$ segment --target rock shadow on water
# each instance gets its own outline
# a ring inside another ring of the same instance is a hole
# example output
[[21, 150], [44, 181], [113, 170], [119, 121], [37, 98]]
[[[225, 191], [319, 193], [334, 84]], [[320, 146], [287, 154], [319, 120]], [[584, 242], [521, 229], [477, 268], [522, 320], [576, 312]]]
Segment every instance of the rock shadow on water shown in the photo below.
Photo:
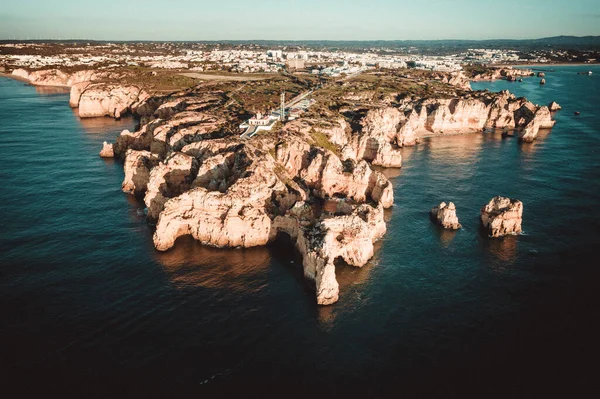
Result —
[[154, 255], [157, 261], [163, 266], [171, 281], [176, 288], [200, 287], [218, 290], [226, 290], [238, 294], [251, 294], [262, 290], [268, 281], [267, 273], [271, 259], [271, 255], [268, 249], [263, 247], [244, 249], [221, 249], [203, 245], [196, 241], [190, 236], [184, 236], [177, 239], [175, 246], [171, 250], [164, 252], [154, 251]]
[[43, 96], [60, 95], [69, 94], [70, 92], [70, 88], [66, 87], [56, 86], [34, 86], [37, 93], [38, 94]]

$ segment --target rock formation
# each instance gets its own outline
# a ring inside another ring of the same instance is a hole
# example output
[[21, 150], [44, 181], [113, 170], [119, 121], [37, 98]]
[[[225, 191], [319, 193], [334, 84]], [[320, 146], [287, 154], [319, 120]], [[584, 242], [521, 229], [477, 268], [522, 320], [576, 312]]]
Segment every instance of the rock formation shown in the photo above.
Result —
[[114, 73], [91, 70], [83, 70], [72, 73], [66, 73], [57, 69], [39, 70], [30, 72], [24, 69], [16, 69], [11, 73], [16, 77], [26, 80], [33, 85], [42, 86], [48, 86], [71, 87], [69, 105], [74, 108], [78, 108], [79, 116], [83, 118], [91, 117], [108, 116], [118, 118], [128, 112], [132, 111], [136, 104], [140, 104], [150, 96], [137, 86], [101, 83], [100, 82], [109, 79], [121, 77]]
[[521, 226], [522, 222], [523, 204], [521, 201], [500, 196], [496, 196], [486, 205], [481, 210], [481, 222], [490, 237], [499, 237], [512, 234], [518, 234], [522, 231]]
[[534, 72], [528, 69], [523, 69], [508, 67], [497, 67], [493, 68], [489, 68], [485, 71], [481, 73], [478, 73], [472, 76], [472, 80], [477, 81], [492, 80], [503, 79], [507, 79], [511, 77], [524, 76], [535, 76]]
[[548, 107], [551, 112], [555, 112], [562, 109], [562, 107], [557, 103], [553, 101], [548, 105]]
[[103, 143], [103, 147], [99, 154], [101, 156], [99, 157], [108, 158], [113, 158], [114, 156], [113, 144], [110, 144], [105, 141]]
[[142, 194], [146, 191], [150, 176], [150, 170], [158, 164], [160, 160], [156, 155], [148, 151], [139, 151], [129, 149], [126, 154], [124, 166], [125, 176], [122, 185], [122, 190], [127, 193], [138, 195]]
[[[144, 96], [143, 92], [139, 87], [133, 86], [124, 86], [100, 84], [93, 84], [87, 86], [79, 96], [78, 111], [81, 118], [91, 117], [108, 116], [118, 118], [131, 110], [132, 105], [140, 101], [140, 97]], [[71, 103], [75, 103], [74, 99]]]
[[[221, 126], [227, 121], [211, 111], [222, 103], [216, 100], [201, 107], [197, 97], [189, 96], [180, 99], [168, 98], [148, 111], [149, 119], [137, 132], [123, 131], [113, 146], [114, 155], [125, 158], [123, 191], [144, 197], [150, 222], [156, 221], [156, 230], [153, 237], [155, 247], [162, 251], [169, 250], [180, 236], [189, 235], [204, 244], [219, 247], [250, 247], [264, 245], [274, 240], [281, 234], [287, 234], [303, 256], [304, 275], [315, 283], [317, 303], [325, 305], [338, 301], [339, 289], [335, 274], [335, 263], [341, 261], [360, 268], [373, 256], [373, 244], [386, 233], [383, 210], [393, 204], [393, 186], [383, 174], [372, 169], [363, 157], [340, 159], [334, 147], [348, 144], [347, 126], [343, 120], [322, 125], [319, 121], [290, 123], [275, 142], [267, 136], [256, 136], [250, 141], [244, 141], [237, 135], [221, 135]], [[314, 130], [318, 125], [330, 143], [336, 142], [331, 149], [318, 146]], [[325, 210], [324, 202], [336, 204], [333, 212]], [[381, 129], [374, 133], [386, 138], [388, 133]]]
[[456, 230], [462, 227], [459, 222], [456, 213], [456, 209], [454, 203], [450, 202], [447, 205], [444, 201], [437, 206], [431, 209], [430, 216], [433, 221], [441, 226], [446, 229]]
[[555, 123], [551, 118], [550, 110], [545, 106], [537, 108], [533, 114], [533, 117], [529, 121], [519, 133], [519, 139], [525, 142], [532, 142], [537, 136], [540, 128], [545, 129], [549, 129], [553, 127]]

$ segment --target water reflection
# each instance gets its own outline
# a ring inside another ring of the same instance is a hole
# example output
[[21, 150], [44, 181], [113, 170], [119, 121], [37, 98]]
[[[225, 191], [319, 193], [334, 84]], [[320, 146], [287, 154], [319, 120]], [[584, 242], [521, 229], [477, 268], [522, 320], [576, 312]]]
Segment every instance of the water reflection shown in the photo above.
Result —
[[529, 143], [523, 142], [519, 143], [519, 148], [521, 152], [528, 157], [533, 156], [538, 149], [543, 148], [544, 144], [543, 140], [545, 140], [550, 133], [552, 129], [539, 129], [538, 135], [534, 141]]
[[458, 230], [453, 230], [445, 229], [438, 225], [431, 222], [432, 229], [434, 230], [434, 235], [439, 239], [440, 245], [444, 248], [448, 248], [456, 236]]
[[36, 91], [39, 95], [49, 95], [62, 94], [66, 94], [70, 92], [70, 90], [68, 87], [52, 86], [34, 86]]
[[263, 247], [246, 249], [220, 249], [202, 245], [189, 236], [179, 238], [173, 248], [166, 252], [153, 251], [157, 261], [163, 265], [173, 284], [178, 288], [183, 288], [189, 286], [199, 286], [207, 288], [232, 290], [239, 293], [250, 293], [260, 291], [267, 283], [267, 271], [271, 260], [268, 248]]
[[494, 257], [501, 262], [494, 262], [493, 265], [494, 269], [498, 271], [502, 271], [515, 262], [518, 254], [518, 236], [512, 235], [511, 235], [500, 238], [493, 238], [481, 237], [480, 241], [484, 250], [494, 256]]
[[121, 131], [127, 129], [132, 129], [132, 127], [136, 126], [136, 119], [130, 116], [121, 118], [117, 120], [113, 118], [107, 117], [81, 118], [79, 117], [76, 109], [73, 109], [79, 123], [85, 132], [89, 134], [103, 134], [109, 131]]
[[371, 167], [374, 169], [380, 172], [387, 178], [391, 180], [400, 176], [402, 172], [402, 168], [389, 168], [375, 167]]

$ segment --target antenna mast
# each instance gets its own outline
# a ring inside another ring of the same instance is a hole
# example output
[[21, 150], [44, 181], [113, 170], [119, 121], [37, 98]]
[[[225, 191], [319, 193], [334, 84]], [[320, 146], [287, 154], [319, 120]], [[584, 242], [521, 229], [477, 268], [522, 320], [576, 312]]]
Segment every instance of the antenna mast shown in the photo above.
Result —
[[285, 91], [283, 91], [281, 92], [280, 101], [280, 120], [283, 121], [285, 120]]

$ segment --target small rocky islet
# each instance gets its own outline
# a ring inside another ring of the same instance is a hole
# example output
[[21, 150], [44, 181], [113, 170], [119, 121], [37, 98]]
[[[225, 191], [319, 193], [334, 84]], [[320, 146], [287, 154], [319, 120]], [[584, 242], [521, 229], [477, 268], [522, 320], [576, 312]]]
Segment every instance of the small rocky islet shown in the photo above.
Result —
[[[374, 255], [374, 243], [386, 233], [384, 210], [394, 203], [392, 183], [374, 167], [402, 167], [400, 147], [416, 145], [421, 138], [431, 135], [481, 132], [487, 129], [515, 129], [521, 141], [528, 142], [535, 140], [540, 129], [553, 128], [552, 112], [561, 108], [555, 103], [539, 106], [505, 91], [497, 93], [471, 91], [466, 77], [461, 73], [444, 76], [444, 87], [456, 90], [441, 96], [392, 93], [382, 97], [353, 86], [340, 91], [334, 104], [323, 104], [300, 118], [280, 124], [276, 130], [244, 139], [235, 128], [239, 120], [231, 106], [236, 99], [218, 84], [200, 84], [185, 90], [167, 94], [150, 93], [140, 86], [113, 82], [124, 80], [113, 72], [81, 71], [70, 74], [55, 70], [33, 71], [15, 70], [13, 74], [34, 84], [69, 86], [71, 91], [70, 105], [78, 110], [80, 117], [108, 116], [117, 118], [130, 113], [140, 118], [140, 128], [134, 132], [123, 131], [113, 144], [105, 143], [99, 155], [124, 159], [125, 177], [122, 186], [123, 191], [144, 199], [150, 222], [157, 225], [152, 239], [157, 250], [166, 251], [172, 247], [179, 236], [190, 235], [203, 244], [218, 247], [250, 247], [266, 245], [282, 234], [288, 235], [302, 256], [304, 276], [315, 283], [317, 304], [325, 305], [338, 301], [339, 289], [335, 274], [335, 262], [339, 259], [357, 268], [365, 265]], [[497, 196], [481, 210], [481, 221], [491, 237], [521, 232], [522, 202]], [[454, 203], [443, 203], [431, 210], [431, 217], [444, 228], [460, 229]]]

